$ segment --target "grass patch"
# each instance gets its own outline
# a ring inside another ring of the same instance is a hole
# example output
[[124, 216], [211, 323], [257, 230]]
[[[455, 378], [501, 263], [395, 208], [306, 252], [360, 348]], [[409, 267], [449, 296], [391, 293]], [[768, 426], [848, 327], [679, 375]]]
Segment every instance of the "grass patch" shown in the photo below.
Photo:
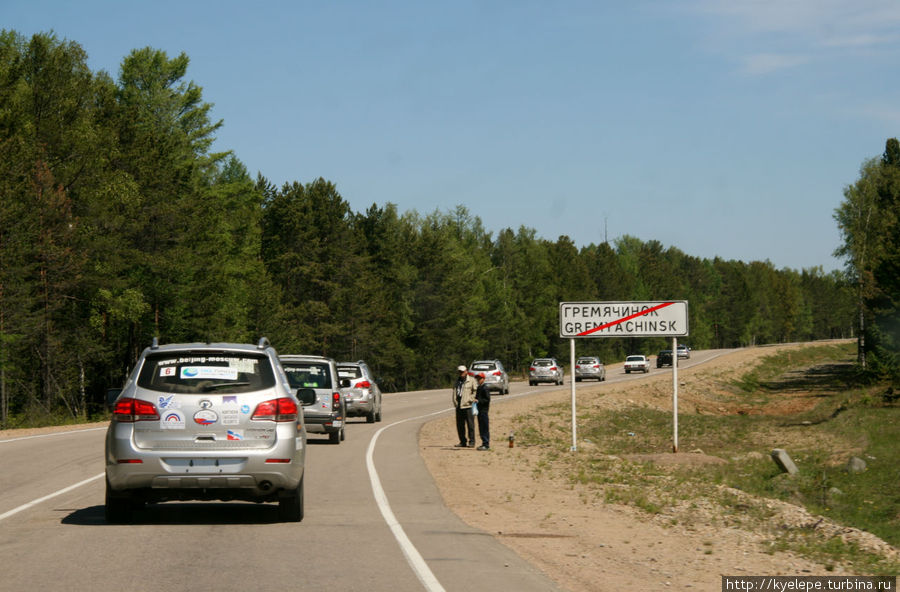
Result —
[[[549, 451], [540, 470], [566, 476], [573, 484], [599, 489], [606, 503], [627, 504], [656, 515], [678, 507], [681, 514], [673, 513], [672, 524], [691, 522], [691, 509], [712, 503], [717, 507], [715, 522], [759, 531], [771, 528], [767, 551], [791, 550], [812, 558], [831, 570], [835, 564], [852, 564], [852, 570], [864, 576], [898, 572], [900, 565], [838, 537], [818, 537], [814, 527], [772, 528], [773, 510], [765, 499], [777, 499], [806, 508], [813, 515], [825, 517], [836, 523], [870, 532], [894, 546], [900, 546], [900, 424], [900, 406], [885, 404], [879, 393], [885, 386], [856, 386], [855, 348], [852, 343], [809, 347], [763, 358], [755, 368], [721, 386], [761, 409], [759, 414], [710, 416], [679, 414], [679, 450], [697, 450], [724, 459], [726, 464], [671, 468], [616, 459], [624, 455], [657, 453], [672, 449], [672, 413], [637, 407], [621, 410], [594, 409], [579, 416], [579, 437], [590, 444], [590, 453], [562, 454], [570, 445], [568, 429], [560, 430], [567, 412], [565, 405], [545, 410], [544, 418], [518, 417], [517, 437], [526, 445], [540, 445]], [[785, 397], [802, 397], [818, 401], [813, 409], [791, 415], [764, 414], [768, 402], [781, 403]], [[782, 474], [768, 455], [775, 448], [786, 448], [801, 472], [793, 477]], [[869, 468], [861, 473], [849, 473], [845, 467], [850, 455], [864, 459]]]

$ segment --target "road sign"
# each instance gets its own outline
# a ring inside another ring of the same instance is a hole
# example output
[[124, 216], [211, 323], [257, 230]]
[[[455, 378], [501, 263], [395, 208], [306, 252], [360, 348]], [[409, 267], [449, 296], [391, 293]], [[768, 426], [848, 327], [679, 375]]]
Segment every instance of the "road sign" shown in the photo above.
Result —
[[627, 337], [684, 336], [689, 335], [687, 301], [681, 300], [648, 302], [644, 301], [586, 302], [561, 302], [559, 306], [560, 330], [560, 337], [567, 338], [598, 337]]

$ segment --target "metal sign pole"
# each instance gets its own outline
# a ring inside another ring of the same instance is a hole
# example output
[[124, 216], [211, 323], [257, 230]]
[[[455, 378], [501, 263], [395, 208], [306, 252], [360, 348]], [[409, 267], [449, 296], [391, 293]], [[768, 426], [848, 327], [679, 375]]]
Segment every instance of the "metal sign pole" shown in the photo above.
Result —
[[573, 337], [570, 341], [570, 353], [571, 375], [570, 381], [571, 395], [572, 430], [572, 442], [571, 451], [577, 451], [576, 428], [576, 407], [575, 368], [575, 340]]
[[673, 440], [673, 452], [678, 453], [678, 360], [677, 337], [672, 337], [672, 357], [673, 379], [673, 429], [674, 433]]

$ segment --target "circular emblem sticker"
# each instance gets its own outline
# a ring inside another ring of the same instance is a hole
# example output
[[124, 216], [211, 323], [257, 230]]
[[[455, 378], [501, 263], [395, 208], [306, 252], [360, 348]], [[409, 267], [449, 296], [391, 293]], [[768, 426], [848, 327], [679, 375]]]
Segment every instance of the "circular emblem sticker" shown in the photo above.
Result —
[[199, 411], [194, 414], [193, 418], [196, 423], [200, 425], [211, 425], [215, 423], [218, 419], [218, 415], [213, 411], [208, 409], [204, 409]]

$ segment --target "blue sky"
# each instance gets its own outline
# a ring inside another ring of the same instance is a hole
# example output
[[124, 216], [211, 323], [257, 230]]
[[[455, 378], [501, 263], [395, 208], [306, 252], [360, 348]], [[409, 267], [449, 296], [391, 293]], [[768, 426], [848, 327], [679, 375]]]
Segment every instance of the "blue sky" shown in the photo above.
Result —
[[663, 243], [698, 257], [770, 261], [778, 268], [841, 267], [832, 254], [841, 240], [832, 215], [865, 159], [881, 155], [886, 138], [900, 136], [900, 1], [862, 0], [481, 1], [425, 2], [187, 1], [1, 0], [0, 26], [27, 35], [50, 31], [85, 48], [91, 68], [117, 76], [120, 62], [132, 49], [149, 46], [175, 56], [184, 51], [191, 59], [187, 77], [203, 88], [214, 119], [225, 120], [214, 149], [232, 150], [254, 176], [258, 171], [277, 185], [323, 177], [333, 182], [355, 212], [390, 202], [423, 215], [464, 205], [491, 231], [526, 226], [550, 241], [567, 234], [579, 247], [627, 235]]

